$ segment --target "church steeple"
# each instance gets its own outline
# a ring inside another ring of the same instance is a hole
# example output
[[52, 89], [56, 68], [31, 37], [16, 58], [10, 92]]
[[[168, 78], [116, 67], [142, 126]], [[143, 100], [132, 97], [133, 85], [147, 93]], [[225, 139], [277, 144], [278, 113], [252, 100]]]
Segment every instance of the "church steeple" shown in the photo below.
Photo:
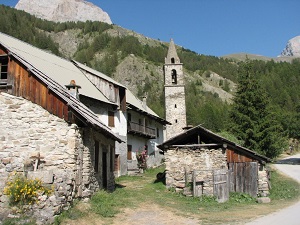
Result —
[[180, 134], [186, 126], [186, 115], [185, 92], [184, 81], [183, 66], [177, 54], [176, 48], [173, 39], [171, 39], [169, 47], [167, 56], [165, 59], [164, 72], [165, 84], [164, 88], [165, 94], [165, 112], [166, 120], [172, 123], [172, 125], [166, 125], [166, 138], [167, 140], [176, 135]]
[[167, 57], [165, 59], [165, 64], [179, 64], [180, 62], [180, 60], [177, 54], [176, 48], [174, 42], [172, 38], [169, 45], [169, 47]]

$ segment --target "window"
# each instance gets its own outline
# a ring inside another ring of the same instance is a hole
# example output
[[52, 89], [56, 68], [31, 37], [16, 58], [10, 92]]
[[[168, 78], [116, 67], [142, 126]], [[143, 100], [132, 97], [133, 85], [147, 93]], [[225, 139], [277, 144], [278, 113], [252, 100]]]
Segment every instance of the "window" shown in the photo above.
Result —
[[177, 108], [177, 104], [175, 104], [175, 108]]
[[99, 146], [99, 142], [97, 141], [95, 141], [94, 157], [94, 169], [97, 174], [99, 171], [99, 155], [100, 151]]
[[173, 58], [171, 58], [171, 63], [174, 64], [175, 63], [175, 59]]
[[157, 134], [156, 135], [158, 139], [160, 135], [159, 134], [159, 128], [156, 128], [156, 132]]
[[127, 160], [132, 160], [132, 145], [127, 145]]
[[110, 111], [108, 113], [108, 126], [110, 127], [114, 127], [115, 126], [114, 119], [114, 112]]
[[176, 118], [175, 121], [176, 124], [178, 122]]
[[3, 79], [7, 79], [8, 67], [8, 59], [7, 55], [3, 55], [5, 56], [0, 56], [0, 80]]
[[173, 69], [172, 72], [171, 76], [172, 80], [172, 84], [177, 84], [177, 73], [175, 69]]

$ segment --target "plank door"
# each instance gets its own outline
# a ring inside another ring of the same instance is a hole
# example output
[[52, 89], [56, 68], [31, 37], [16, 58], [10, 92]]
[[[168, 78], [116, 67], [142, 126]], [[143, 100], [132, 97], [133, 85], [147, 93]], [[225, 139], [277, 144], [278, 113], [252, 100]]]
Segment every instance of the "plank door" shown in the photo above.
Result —
[[228, 171], [226, 170], [214, 170], [213, 175], [213, 186], [214, 196], [216, 196], [219, 203], [220, 202], [224, 202], [228, 200], [229, 199], [229, 195], [228, 178]]

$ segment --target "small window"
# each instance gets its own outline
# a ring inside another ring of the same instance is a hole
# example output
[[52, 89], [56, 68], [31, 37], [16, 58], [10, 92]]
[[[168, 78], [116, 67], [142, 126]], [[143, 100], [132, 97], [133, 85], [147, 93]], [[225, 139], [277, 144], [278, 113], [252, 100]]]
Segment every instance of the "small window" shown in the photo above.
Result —
[[132, 160], [132, 145], [127, 145], [127, 160]]
[[115, 126], [114, 119], [114, 112], [110, 111], [108, 113], [108, 126], [110, 127], [114, 127]]
[[8, 58], [5, 54], [5, 56], [0, 56], [0, 80], [3, 79], [7, 79], [8, 67]]
[[160, 135], [159, 134], [159, 128], [156, 128], [156, 135], [158, 139]]
[[175, 108], [177, 108], [177, 104], [175, 104]]
[[176, 124], [178, 122], [176, 118], [175, 121]]
[[174, 64], [175, 62], [175, 58], [171, 58], [171, 63]]

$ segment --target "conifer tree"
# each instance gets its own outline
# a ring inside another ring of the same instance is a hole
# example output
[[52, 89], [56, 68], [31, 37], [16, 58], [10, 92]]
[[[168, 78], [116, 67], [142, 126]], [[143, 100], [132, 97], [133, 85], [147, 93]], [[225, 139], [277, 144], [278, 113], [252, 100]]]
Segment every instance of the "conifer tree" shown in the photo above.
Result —
[[239, 83], [230, 115], [231, 123], [231, 132], [239, 139], [243, 141], [243, 146], [255, 151], [268, 157], [273, 158], [277, 157], [282, 152], [286, 146], [286, 139], [281, 125], [278, 121], [275, 114], [270, 107], [268, 96], [265, 91], [260, 85], [258, 81], [257, 76], [253, 71], [252, 62], [248, 60], [240, 65], [240, 70]]

